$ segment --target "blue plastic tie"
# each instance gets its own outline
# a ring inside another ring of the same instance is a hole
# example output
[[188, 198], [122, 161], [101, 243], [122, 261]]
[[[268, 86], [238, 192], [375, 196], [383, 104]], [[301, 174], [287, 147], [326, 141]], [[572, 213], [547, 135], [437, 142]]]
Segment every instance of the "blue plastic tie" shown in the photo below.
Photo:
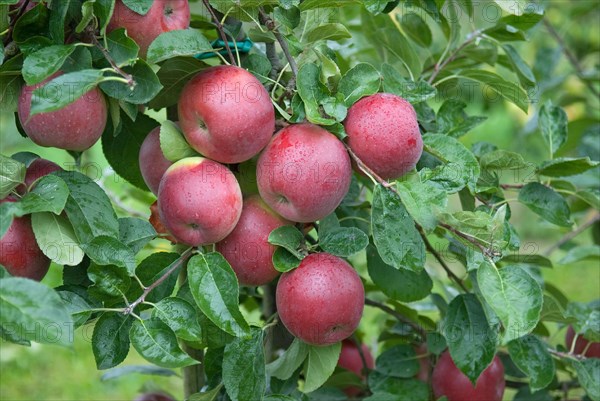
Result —
[[[254, 44], [248, 37], [242, 41], [229, 41], [227, 42], [231, 50], [235, 51], [236, 46], [239, 53], [241, 54], [250, 52]], [[223, 56], [227, 55], [227, 51], [225, 48], [225, 42], [222, 40], [216, 40], [211, 43], [213, 48], [222, 48], [217, 52]], [[205, 52], [197, 55], [194, 57], [201, 60], [209, 58], [216, 57], [215, 52]]]

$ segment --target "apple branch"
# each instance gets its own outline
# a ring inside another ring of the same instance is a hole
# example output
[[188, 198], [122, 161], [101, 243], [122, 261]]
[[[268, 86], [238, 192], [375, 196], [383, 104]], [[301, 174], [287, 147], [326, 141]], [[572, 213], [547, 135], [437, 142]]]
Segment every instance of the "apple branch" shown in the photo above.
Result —
[[235, 59], [228, 42], [228, 39], [223, 26], [221, 22], [217, 16], [216, 16], [215, 12], [210, 4], [209, 0], [203, 0], [203, 4], [210, 14], [212, 19], [221, 38], [224, 43], [225, 48], [228, 54], [231, 65], [236, 65]]
[[135, 86], [135, 82], [132, 75], [127, 73], [118, 66], [113, 58], [108, 51], [98, 40], [95, 35], [91, 35], [93, 44], [100, 50], [105, 58], [109, 63], [115, 72], [123, 77], [127, 81], [127, 85], [131, 88]]
[[400, 322], [408, 325], [416, 331], [422, 339], [426, 339], [426, 333], [424, 329], [401, 314], [400, 313], [384, 304], [369, 298], [365, 298], [365, 305], [377, 308], [390, 315], [397, 319]]
[[576, 229], [566, 234], [560, 239], [546, 250], [544, 253], [545, 256], [548, 256], [561, 246], [573, 239], [592, 225], [598, 221], [600, 221], [600, 212], [592, 212], [591, 216]]
[[431, 85], [435, 79], [444, 68], [450, 63], [456, 59], [459, 53], [475, 40], [483, 34], [483, 30], [478, 30], [469, 34], [464, 42], [458, 47], [444, 60], [443, 59], [445, 52], [441, 56], [439, 61], [435, 64], [433, 73], [430, 77], [427, 82]]
[[294, 82], [296, 77], [298, 73], [298, 69], [297, 64], [295, 60], [291, 54], [289, 48], [287, 41], [281, 34], [278, 30], [276, 26], [275, 22], [270, 16], [266, 14], [262, 6], [259, 10], [259, 16], [262, 22], [269, 31], [273, 32], [276, 39], [280, 45], [285, 56], [289, 64], [291, 69], [294, 76]]
[[12, 36], [14, 28], [15, 25], [18, 20], [25, 12], [30, 2], [30, 0], [25, 0], [21, 6], [18, 10], [17, 14], [15, 16], [11, 21], [9, 26], [6, 39], [4, 42], [5, 45], [9, 44], [12, 40]]
[[142, 295], [136, 300], [130, 304], [123, 310], [123, 314], [127, 315], [132, 314], [135, 308], [140, 304], [144, 302], [147, 295], [162, 283], [190, 257], [193, 252], [194, 248], [190, 247], [183, 252], [178, 259], [173, 262], [167, 272], [162, 276], [150, 285], [144, 288]]

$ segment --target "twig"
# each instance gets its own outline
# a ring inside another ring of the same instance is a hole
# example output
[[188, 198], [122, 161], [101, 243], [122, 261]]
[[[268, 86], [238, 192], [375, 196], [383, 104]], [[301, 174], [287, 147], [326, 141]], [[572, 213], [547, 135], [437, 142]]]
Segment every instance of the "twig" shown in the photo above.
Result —
[[278, 30], [273, 20], [270, 16], [266, 14], [262, 6], [259, 10], [259, 16], [261, 20], [268, 29], [273, 32], [276, 39], [280, 45], [285, 56], [289, 64], [291, 69], [294, 76], [297, 76], [298, 72], [297, 64], [295, 60], [292, 56], [290, 52], [288, 44], [285, 38], [281, 34]]
[[12, 41], [12, 36], [14, 29], [14, 27], [19, 18], [24, 14], [26, 9], [30, 2], [30, 0], [25, 0], [19, 9], [18, 12], [14, 18], [12, 19], [8, 29], [8, 31], [6, 39], [3, 43], [8, 44]]
[[440, 223], [439, 225], [449, 231], [461, 238], [469, 242], [479, 248], [483, 255], [490, 259], [501, 255], [497, 252], [484, 246], [474, 237], [468, 234], [464, 233], [449, 225], [445, 223]]
[[455, 60], [459, 53], [481, 35], [483, 32], [482, 30], [478, 30], [471, 33], [463, 43], [457, 48], [443, 61], [440, 59], [434, 67], [434, 71], [428, 80], [428, 84], [432, 84], [435, 79], [444, 68], [450, 63]]
[[235, 59], [228, 42], [228, 39], [220, 20], [219, 20], [214, 11], [208, 0], [203, 0], [203, 4], [210, 14], [221, 37], [223, 41], [230, 60], [231, 65], [236, 65]]
[[499, 186], [503, 189], [520, 189], [524, 187], [524, 184], [502, 184]]
[[407, 318], [398, 312], [382, 303], [373, 300], [365, 297], [365, 305], [375, 307], [383, 311], [397, 319], [397, 320], [410, 326], [424, 339], [426, 338], [426, 333], [424, 329]]
[[553, 355], [560, 358], [565, 359], [570, 359], [580, 361], [587, 359], [585, 356], [577, 354], [572, 353], [568, 353], [557, 351], [551, 348], [548, 348], [548, 352]]
[[107, 50], [98, 40], [93, 34], [92, 37], [92, 41], [95, 46], [100, 50], [113, 69], [127, 81], [127, 86], [131, 87], [135, 86], [135, 82], [132, 75], [127, 73], [118, 66], [113, 58]]
[[163, 282], [189, 258], [193, 251], [193, 248], [189, 248], [183, 252], [177, 260], [173, 262], [171, 266], [167, 272], [157, 280], [149, 286], [145, 288], [142, 294], [139, 298], [129, 305], [124, 309], [123, 314], [127, 315], [132, 313], [137, 306], [143, 302], [148, 294]]
[[345, 146], [349, 154], [356, 163], [359, 169], [368, 176], [375, 182], [380, 184], [384, 187], [389, 189], [396, 194], [399, 195], [399, 191], [395, 188], [394, 184], [387, 181], [381, 177], [374, 171], [363, 162], [352, 150], [349, 145], [344, 142], [344, 146]]
[[442, 267], [446, 272], [449, 278], [457, 283], [464, 291], [468, 293], [469, 291], [460, 278], [454, 273], [443, 259], [441, 255], [435, 249], [420, 226], [417, 226], [425, 245], [427, 250], [433, 255]]
[[596, 97], [600, 97], [600, 92], [595, 88], [591, 82], [585, 79], [583, 70], [579, 62], [575, 56], [568, 47], [565, 42], [552, 25], [545, 17], [542, 22], [552, 37], [557, 41], [566, 57], [570, 63], [574, 68], [576, 70], [576, 74], [584, 83]]
[[356, 336], [356, 334], [353, 334], [350, 339], [353, 343], [357, 349], [358, 352], [361, 359], [362, 364], [363, 368], [362, 371], [366, 374], [364, 375], [368, 374], [369, 370], [370, 370], [366, 361], [366, 360], [361, 344]]
[[546, 250], [544, 253], [545, 256], [548, 256], [561, 246], [574, 238], [598, 221], [600, 220], [600, 212], [592, 212], [593, 214], [584, 222], [576, 229], [566, 234], [560, 239]]

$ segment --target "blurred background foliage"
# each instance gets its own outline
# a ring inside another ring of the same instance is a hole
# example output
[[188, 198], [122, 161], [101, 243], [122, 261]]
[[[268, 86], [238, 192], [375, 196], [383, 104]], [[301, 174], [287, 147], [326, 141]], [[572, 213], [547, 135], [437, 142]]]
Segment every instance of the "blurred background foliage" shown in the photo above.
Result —
[[[547, 98], [566, 110], [569, 121], [569, 140], [556, 156], [589, 156], [593, 160], [600, 160], [600, 100], [589, 86], [600, 82], [600, 8], [597, 1], [579, 0], [573, 1], [553, 0], [541, 2], [546, 11], [546, 21], [533, 28], [527, 42], [516, 42], [514, 46], [523, 59], [532, 67], [538, 84], [531, 89], [532, 101], [528, 114], [503, 101], [486, 99], [476, 90], [472, 94], [444, 85], [439, 90], [455, 91], [456, 95], [468, 104], [467, 114], [488, 117], [485, 122], [460, 139], [468, 147], [479, 141], [489, 142], [501, 148], [521, 153], [528, 162], [537, 163], [547, 159], [546, 147], [537, 129], [537, 111]], [[159, 389], [167, 391], [182, 400], [181, 378], [177, 376], [166, 377], [131, 374], [108, 380], [101, 380], [103, 372], [97, 372], [91, 348], [92, 327], [77, 331], [73, 349], [34, 344], [29, 348], [0, 342], [0, 400], [133, 400], [141, 391]], [[118, 213], [123, 216], [134, 211], [141, 216], [150, 216], [147, 207], [153, 200], [151, 194], [139, 191], [111, 171], [99, 143], [83, 156], [82, 165], [89, 176], [102, 180], [116, 204]], [[554, 267], [540, 272], [546, 281], [560, 288], [572, 301], [589, 302], [600, 298], [600, 261], [596, 258], [565, 264], [555, 263]], [[511, 202], [514, 223], [521, 237], [524, 252], [542, 253], [559, 240], [569, 229], [558, 229], [543, 221], [524, 206]], [[361, 27], [359, 9], [349, 8], [329, 10], [339, 14], [339, 21], [351, 30], [353, 38], [335, 45], [340, 66], [350, 66], [359, 61], [370, 61], [378, 44], [369, 39]], [[0, 112], [0, 152], [8, 155], [21, 151], [32, 151], [68, 169], [74, 160], [64, 151], [37, 147], [17, 133], [13, 113]], [[383, 324], [383, 318], [378, 311], [367, 308], [361, 326], [367, 344], [377, 353], [377, 326]], [[598, 189], [600, 185], [600, 167], [575, 177], [579, 185]], [[476, 28], [486, 27], [486, 21], [481, 18], [483, 7], [475, 5], [475, 21], [463, 20], [463, 37]], [[573, 240], [579, 244], [600, 243], [600, 222]], [[61, 270], [54, 265], [44, 282], [51, 287], [61, 283]], [[552, 252], [552, 261], [560, 261], [574, 244], [567, 243]], [[132, 349], [123, 366], [148, 364]], [[551, 326], [551, 343], [563, 343], [564, 330]], [[430, 24], [434, 45], [430, 51], [438, 52], [445, 42], [440, 40], [436, 49], [436, 35], [442, 35], [434, 24]], [[426, 299], [410, 306], [424, 312], [434, 309], [430, 300]], [[430, 262], [427, 266], [433, 278], [445, 279], [443, 271], [437, 271]], [[408, 2], [403, 0], [391, 16], [401, 18]], [[518, 170], [507, 174], [522, 174], [513, 178], [515, 182], [523, 182], [527, 172]], [[357, 269], [366, 275], [364, 261], [353, 260]], [[582, 216], [575, 203], [572, 207], [575, 220], [581, 221]], [[202, 5], [194, 1], [191, 12], [202, 14]], [[163, 114], [146, 111], [160, 122], [167, 117]], [[158, 248], [169, 249], [168, 242], [155, 241]], [[438, 279], [435, 291], [448, 291]], [[442, 104], [434, 99], [429, 104], [436, 109]], [[514, 392], [506, 391], [505, 399], [513, 399]], [[565, 50], [571, 53], [576, 65], [565, 55]], [[442, 251], [448, 243], [434, 244]], [[463, 267], [458, 263], [450, 263], [458, 271]], [[512, 74], [507, 68], [504, 72], [509, 80]], [[457, 198], [452, 200], [459, 208]]]

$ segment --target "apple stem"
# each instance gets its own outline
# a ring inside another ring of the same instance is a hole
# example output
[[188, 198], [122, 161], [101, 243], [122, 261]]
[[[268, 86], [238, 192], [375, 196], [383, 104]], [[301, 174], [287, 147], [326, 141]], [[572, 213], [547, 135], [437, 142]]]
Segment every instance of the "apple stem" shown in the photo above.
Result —
[[209, 0], [203, 0], [203, 3], [208, 12], [209, 12], [219, 34], [220, 35], [226, 49], [230, 62], [230, 64], [235, 66], [236, 62], [233, 54], [229, 45], [227, 36], [226, 35], [222, 23], [216, 15], [214, 10], [210, 4]]
[[261, 6], [259, 9], [259, 16], [261, 21], [269, 31], [273, 33], [281, 48], [289, 64], [293, 74], [295, 78], [298, 73], [298, 69], [297, 64], [289, 49], [288, 43], [278, 30], [276, 25], [272, 18], [268, 15]]

